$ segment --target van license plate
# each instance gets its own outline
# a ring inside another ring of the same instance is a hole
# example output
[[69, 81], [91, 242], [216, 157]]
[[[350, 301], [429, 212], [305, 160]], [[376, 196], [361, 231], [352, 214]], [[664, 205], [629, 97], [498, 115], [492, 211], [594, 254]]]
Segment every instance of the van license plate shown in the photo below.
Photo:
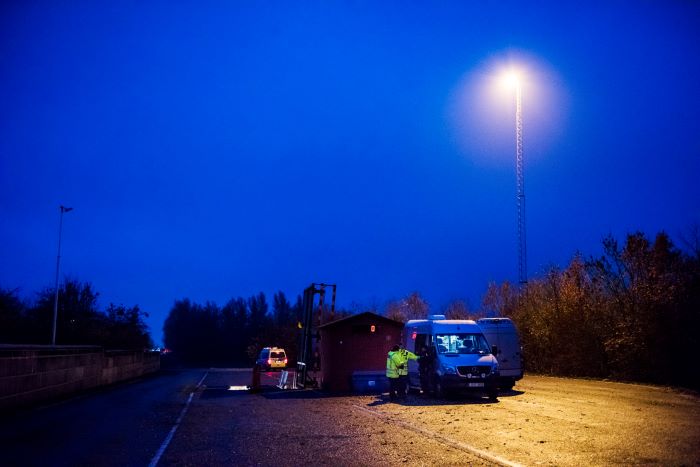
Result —
[[468, 387], [484, 387], [484, 383], [475, 383], [471, 382], [473, 383], [468, 383]]

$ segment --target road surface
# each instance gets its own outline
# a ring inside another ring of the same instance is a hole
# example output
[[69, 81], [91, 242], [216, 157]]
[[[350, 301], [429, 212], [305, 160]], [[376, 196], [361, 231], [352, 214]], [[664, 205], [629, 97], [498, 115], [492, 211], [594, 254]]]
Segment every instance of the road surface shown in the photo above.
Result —
[[283, 391], [274, 387], [280, 373], [262, 373], [263, 392], [255, 395], [241, 389], [252, 381], [250, 370], [222, 369], [166, 371], [159, 375], [103, 390], [53, 405], [0, 418], [0, 464], [4, 466], [45, 465], [144, 466], [155, 465], [381, 465], [608, 465], [613, 464], [700, 465], [700, 399], [697, 394], [660, 387], [574, 379], [527, 376], [494, 404], [487, 399], [466, 397], [436, 401], [413, 395], [403, 404], [389, 403], [384, 396], [369, 395], [331, 396], [315, 391]]

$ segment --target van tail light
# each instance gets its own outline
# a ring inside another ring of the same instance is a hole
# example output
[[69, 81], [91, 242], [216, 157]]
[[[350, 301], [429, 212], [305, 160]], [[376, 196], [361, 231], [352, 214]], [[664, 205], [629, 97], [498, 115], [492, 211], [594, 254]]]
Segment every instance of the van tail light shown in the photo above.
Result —
[[273, 359], [268, 359], [267, 361], [268, 365], [271, 365], [273, 361], [271, 360]]
[[286, 357], [284, 360], [284, 364], [286, 365], [288, 361]]

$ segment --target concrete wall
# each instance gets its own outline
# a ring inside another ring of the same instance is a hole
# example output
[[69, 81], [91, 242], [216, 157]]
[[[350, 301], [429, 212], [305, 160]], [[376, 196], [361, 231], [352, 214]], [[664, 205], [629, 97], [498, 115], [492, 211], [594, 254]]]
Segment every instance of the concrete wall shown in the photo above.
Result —
[[71, 395], [84, 390], [114, 383], [158, 371], [160, 367], [160, 354], [140, 351], [104, 351], [101, 347], [89, 346], [26, 346], [0, 345], [0, 411], [31, 405]]

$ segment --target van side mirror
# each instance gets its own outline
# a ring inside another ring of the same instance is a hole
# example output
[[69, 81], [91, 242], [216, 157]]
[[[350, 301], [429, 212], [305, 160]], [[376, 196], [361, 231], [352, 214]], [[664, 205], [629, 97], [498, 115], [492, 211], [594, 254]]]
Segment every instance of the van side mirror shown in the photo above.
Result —
[[499, 351], [498, 347], [495, 345], [493, 346], [492, 347], [492, 352], [491, 350], [492, 355], [497, 356], [497, 355]]

